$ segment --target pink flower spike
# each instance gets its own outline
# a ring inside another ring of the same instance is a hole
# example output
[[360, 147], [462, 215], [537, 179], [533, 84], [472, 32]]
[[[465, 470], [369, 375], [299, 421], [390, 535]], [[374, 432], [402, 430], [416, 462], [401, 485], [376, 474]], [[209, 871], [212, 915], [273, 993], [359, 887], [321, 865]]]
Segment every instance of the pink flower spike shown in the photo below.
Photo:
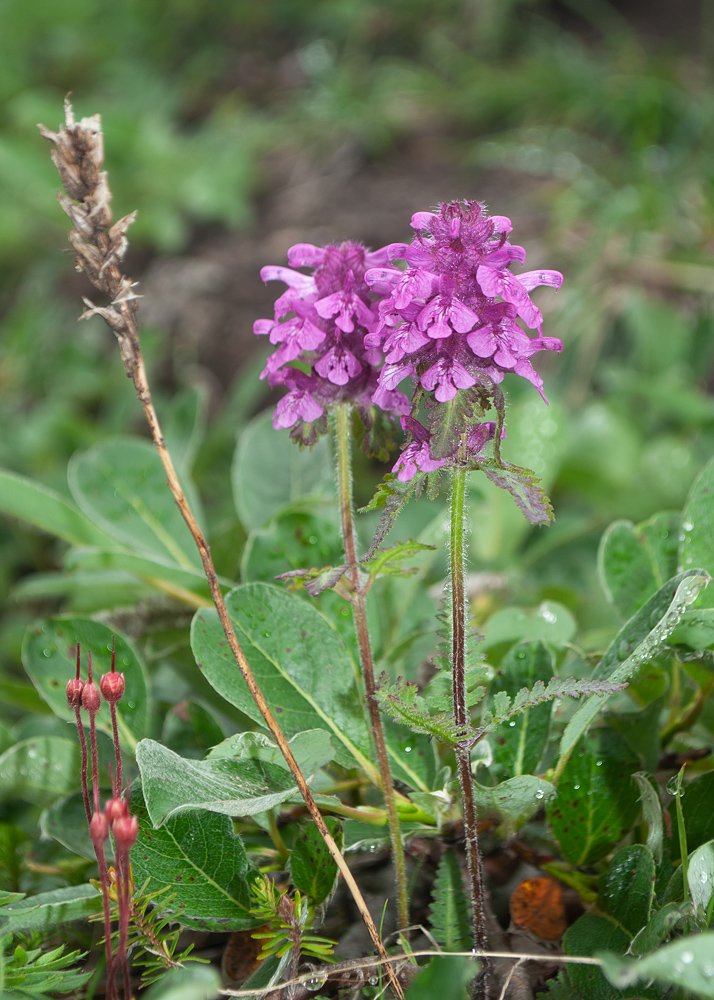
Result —
[[362, 370], [362, 366], [352, 353], [348, 350], [339, 346], [332, 349], [315, 364], [315, 371], [321, 376], [336, 385], [344, 385]]
[[440, 402], [445, 402], [454, 398], [458, 390], [468, 388], [476, 384], [476, 381], [460, 363], [451, 358], [445, 357], [439, 359], [421, 378], [421, 385], [428, 390], [435, 390], [435, 397]]

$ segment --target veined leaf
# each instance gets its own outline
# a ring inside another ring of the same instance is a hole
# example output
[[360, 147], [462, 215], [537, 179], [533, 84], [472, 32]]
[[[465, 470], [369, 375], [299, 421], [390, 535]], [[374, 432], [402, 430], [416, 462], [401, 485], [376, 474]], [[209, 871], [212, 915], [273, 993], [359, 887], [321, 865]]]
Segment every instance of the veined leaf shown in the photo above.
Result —
[[[696, 570], [689, 570], [674, 578], [658, 591], [621, 630], [605, 653], [595, 673], [597, 678], [606, 678], [615, 683], [627, 682], [656, 651], [677, 625], [687, 607], [692, 604], [709, 579]], [[605, 702], [607, 695], [596, 694], [580, 707], [568, 724], [561, 739], [559, 760], [553, 778], [557, 783], [575, 745], [587, 730]]]
[[32, 480], [0, 468], [0, 511], [29, 523], [74, 545], [106, 545], [111, 540], [70, 502], [54, 491]]
[[[682, 515], [682, 529], [679, 562], [684, 571], [699, 567], [714, 577], [714, 505], [711, 500], [714, 493], [714, 459], [705, 467], [692, 487]], [[709, 588], [698, 597], [696, 607], [714, 607], [714, 588]]]
[[150, 892], [169, 888], [173, 898], [160, 905], [162, 912], [175, 917], [184, 927], [207, 930], [238, 930], [256, 926], [260, 922], [250, 915], [250, 884], [259, 874], [249, 863], [242, 841], [234, 832], [231, 818], [202, 810], [195, 810], [175, 816], [158, 829], [154, 829], [145, 806], [139, 783], [135, 782], [131, 787], [130, 810], [139, 820], [139, 837], [130, 855], [135, 883], [139, 885], [150, 878]]
[[[637, 960], [629, 960], [603, 950], [600, 956], [603, 970], [610, 982], [620, 989], [630, 988], [641, 982], [655, 979], [660, 983], [681, 987], [701, 998], [714, 998], [714, 932], [683, 937], [651, 954]], [[649, 989], [634, 994], [630, 991], [626, 996], [641, 996], [652, 995]], [[662, 996], [661, 988], [654, 996]]]
[[[535, 773], [547, 743], [553, 706], [552, 702], [529, 705], [516, 717], [515, 724], [504, 722], [495, 729], [491, 743], [494, 759], [504, 769], [507, 776]], [[523, 690], [533, 692], [536, 682], [543, 686], [553, 678], [553, 656], [542, 642], [526, 642], [515, 645], [502, 660], [491, 690], [495, 694], [498, 690], [516, 699]]]
[[251, 815], [271, 809], [292, 796], [296, 790], [293, 780], [283, 768], [254, 759], [239, 760], [227, 757], [217, 757], [204, 761], [183, 758], [153, 740], [145, 739], [136, 746], [136, 758], [142, 777], [142, 788], [147, 811], [154, 826], [158, 827], [175, 814], [186, 810], [199, 808], [229, 816]]
[[440, 859], [432, 889], [431, 913], [430, 922], [432, 934], [440, 946], [447, 951], [464, 951], [470, 949], [472, 937], [469, 902], [466, 895], [462, 871], [453, 850], [448, 848]]
[[[336, 750], [336, 759], [347, 766], [359, 765], [377, 782], [377, 771], [371, 760], [371, 744], [357, 686], [354, 667], [339, 636], [327, 620], [304, 600], [269, 585], [258, 583], [237, 588], [227, 595], [226, 604], [244, 653], [286, 736], [290, 737], [305, 730], [319, 728], [329, 732]], [[234, 661], [216, 614], [212, 609], [199, 611], [192, 622], [191, 638], [194, 655], [207, 680], [224, 698], [261, 725], [263, 720]]]
[[[336, 864], [329, 852], [321, 835], [313, 824], [302, 828], [295, 839], [290, 859], [290, 869], [294, 886], [308, 896], [318, 906], [326, 900], [331, 893], [338, 871]], [[326, 817], [325, 822], [341, 851], [344, 839], [341, 824], [336, 818]]]
[[11, 933], [15, 934], [33, 932], [41, 932], [48, 935], [56, 928], [68, 922], [100, 913], [102, 908], [102, 894], [90, 884], [85, 884], [52, 890], [19, 900], [0, 908], [0, 933], [4, 934]]
[[429, 413], [429, 451], [432, 458], [436, 460], [453, 456], [459, 446], [463, 434], [483, 417], [485, 412], [483, 402], [484, 391], [480, 387], [476, 386], [457, 392], [453, 399], [442, 403], [429, 398], [426, 405]]
[[552, 505], [546, 493], [538, 484], [541, 480], [530, 470], [504, 462], [500, 464], [493, 460], [480, 462], [481, 467], [488, 479], [500, 488], [509, 492], [527, 520], [532, 524], [550, 524], [554, 517]]

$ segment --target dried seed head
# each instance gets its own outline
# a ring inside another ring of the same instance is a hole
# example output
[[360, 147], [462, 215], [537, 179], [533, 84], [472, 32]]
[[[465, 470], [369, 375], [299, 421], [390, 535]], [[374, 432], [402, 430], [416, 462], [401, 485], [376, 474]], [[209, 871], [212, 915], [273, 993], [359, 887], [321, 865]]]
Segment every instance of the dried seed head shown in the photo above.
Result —
[[138, 835], [138, 819], [134, 816], [127, 814], [114, 821], [112, 825], [112, 832], [117, 849], [122, 850], [129, 850], [136, 842]]
[[109, 824], [105, 814], [95, 810], [89, 824], [89, 831], [92, 842], [96, 845], [102, 844], [107, 839], [109, 831]]

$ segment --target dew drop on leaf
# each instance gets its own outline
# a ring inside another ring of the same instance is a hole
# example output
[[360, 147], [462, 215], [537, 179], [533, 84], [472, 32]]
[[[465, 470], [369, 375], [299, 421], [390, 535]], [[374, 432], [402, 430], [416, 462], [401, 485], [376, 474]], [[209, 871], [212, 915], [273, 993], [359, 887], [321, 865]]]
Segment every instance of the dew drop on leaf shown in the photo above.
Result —
[[690, 951], [684, 951], [681, 956], [681, 961], [685, 964], [690, 964], [694, 959], [694, 954]]
[[702, 871], [700, 874], [700, 880], [702, 884], [706, 883], [708, 881], [708, 877], [706, 872]]
[[304, 983], [305, 989], [310, 992], [315, 992], [323, 986], [327, 978], [326, 976], [322, 976], [318, 977], [314, 977], [308, 980]]
[[535, 798], [540, 800], [544, 797], [544, 793], [542, 789], [537, 789], [535, 793]]
[[43, 651], [43, 656], [47, 658], [51, 657], [52, 656], [52, 652], [50, 649], [46, 648]]

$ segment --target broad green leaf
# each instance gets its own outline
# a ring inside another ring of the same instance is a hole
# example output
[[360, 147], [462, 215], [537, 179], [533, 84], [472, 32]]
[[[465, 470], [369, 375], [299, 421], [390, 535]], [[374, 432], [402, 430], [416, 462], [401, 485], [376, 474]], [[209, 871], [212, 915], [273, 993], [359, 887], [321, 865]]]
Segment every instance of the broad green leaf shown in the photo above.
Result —
[[241, 568], [241, 579], [245, 582], [261, 581], [271, 582], [279, 575], [292, 570], [326, 566], [343, 562], [344, 557], [339, 530], [334, 521], [303, 511], [289, 511], [277, 516], [267, 526], [252, 530], [245, 547]]
[[160, 741], [169, 749], [183, 757], [191, 757], [202, 760], [210, 749], [222, 742], [225, 736], [224, 730], [213, 715], [198, 701], [190, 700], [180, 703], [166, 715]]
[[701, 608], [685, 612], [679, 624], [669, 638], [669, 644], [673, 646], [683, 645], [695, 650], [702, 650], [714, 646], [714, 608]]
[[[677, 986], [700, 998], [714, 998], [714, 932], [683, 937], [651, 954], [634, 961], [606, 953], [600, 954], [603, 969], [611, 983], [621, 989], [631, 989], [639, 982], [648, 982], [653, 979], [660, 983]], [[646, 996], [652, 995], [649, 990], [641, 990], [634, 994], [630, 992], [624, 995]], [[662, 997], [662, 990], [655, 988], [654, 997]]]
[[[357, 763], [377, 782], [377, 771], [371, 760], [372, 751], [353, 666], [337, 633], [323, 616], [303, 600], [266, 584], [257, 583], [237, 588], [226, 597], [226, 604], [248, 663], [287, 737], [309, 729], [320, 728], [331, 734], [338, 762], [350, 767]], [[259, 724], [263, 721], [228, 647], [216, 613], [212, 610], [200, 610], [194, 618], [191, 631], [192, 647], [196, 661], [209, 683], [227, 700]]]
[[311, 449], [300, 449], [290, 438], [287, 432], [272, 429], [272, 411], [265, 411], [249, 423], [239, 438], [231, 470], [231, 478], [237, 514], [248, 532], [260, 528], [276, 513], [290, 504], [302, 501], [306, 510], [315, 503], [328, 503], [334, 499], [334, 486], [330, 446], [326, 437], [321, 437]]
[[141, 995], [144, 1000], [215, 1000], [219, 995], [222, 983], [218, 970], [212, 966], [189, 961], [181, 967], [172, 969], [162, 975], [160, 979]]
[[502, 643], [522, 641], [542, 641], [557, 647], [563, 646], [572, 640], [577, 630], [577, 625], [571, 613], [562, 605], [552, 601], [544, 601], [535, 610], [510, 607], [496, 613], [488, 621], [483, 629], [484, 638], [479, 648], [484, 652]]
[[208, 392], [206, 384], [196, 384], [185, 388], [176, 394], [161, 410], [162, 430], [165, 442], [177, 470], [188, 475], [192, 467], [205, 430], [208, 401]]
[[639, 802], [630, 775], [639, 766], [622, 735], [611, 729], [599, 729], [587, 736], [577, 747], [563, 770], [558, 787], [557, 797], [548, 806], [547, 817], [565, 859], [576, 865], [593, 863], [606, 855], [622, 838], [636, 821], [639, 811]]
[[620, 520], [610, 525], [601, 538], [598, 555], [598, 567], [602, 584], [609, 601], [618, 611], [623, 619], [628, 620], [658, 588], [655, 572], [650, 554], [634, 524], [630, 521]]
[[[96, 857], [89, 833], [83, 799], [81, 791], [77, 790], [55, 802], [42, 812], [39, 825], [43, 837], [52, 837], [73, 853], [94, 862]], [[109, 841], [105, 846], [105, 853], [111, 854]]]
[[149, 892], [165, 889], [170, 898], [159, 903], [160, 910], [176, 919], [184, 926], [200, 930], [222, 931], [239, 930], [255, 926], [260, 922], [250, 915], [250, 885], [258, 873], [250, 866], [241, 838], [235, 835], [230, 817], [196, 809], [173, 817], [157, 830], [152, 827], [138, 782], [131, 785], [130, 810], [139, 820], [139, 837], [130, 854], [135, 884], [141, 885], [150, 878]]
[[452, 1000], [466, 1000], [470, 996], [469, 985], [479, 971], [479, 964], [475, 960], [461, 957], [437, 957], [431, 959], [427, 965], [420, 971], [406, 993], [406, 1000], [433, 1000], [438, 996]]
[[14, 902], [0, 909], [0, 934], [38, 932], [49, 935], [58, 927], [66, 923], [100, 913], [102, 909], [102, 894], [90, 884], [55, 889]]
[[446, 951], [467, 951], [472, 945], [472, 934], [470, 905], [466, 894], [462, 870], [453, 849], [447, 848], [439, 862], [433, 884], [432, 891], [430, 925], [433, 936], [439, 945]]
[[[494, 761], [502, 766], [508, 776], [512, 776], [535, 773], [547, 743], [553, 707], [553, 702], [528, 708], [509, 722], [501, 724], [489, 737], [493, 752]], [[542, 642], [522, 642], [513, 647], [501, 662], [491, 688], [492, 693], [503, 691], [513, 698], [523, 687], [531, 688], [539, 680], [547, 684], [553, 675], [553, 656]]]
[[[253, 758], [279, 766], [285, 770], [290, 771], [282, 753], [272, 737], [265, 733], [254, 731], [235, 734], [211, 749], [208, 755], [209, 760], [214, 758], [229, 757], [240, 760]], [[308, 778], [335, 758], [335, 750], [330, 736], [325, 730], [315, 729], [299, 733], [287, 741], [302, 773]]]
[[[313, 824], [301, 828], [294, 841], [290, 859], [290, 869], [293, 883], [298, 890], [309, 897], [315, 905], [319, 905], [327, 899], [331, 892], [338, 873], [338, 869], [319, 832]], [[327, 817], [325, 821], [340, 850], [343, 844], [342, 826], [335, 818]]]
[[[603, 916], [593, 913], [585, 913], [566, 932], [563, 939], [563, 950], [567, 955], [593, 957], [606, 949], [623, 955], [629, 945], [630, 937], [619, 925]], [[636, 988], [617, 990], [613, 988], [597, 966], [569, 963], [567, 967], [569, 977], [583, 1000], [644, 1000], [649, 997], [653, 1000], [661, 1000], [661, 995], [657, 990]]]
[[649, 552], [655, 571], [655, 577], [658, 588], [676, 575], [679, 563], [679, 549], [681, 529], [681, 513], [677, 511], [662, 511], [648, 520], [638, 525], [638, 529]]
[[668, 938], [678, 927], [691, 922], [691, 909], [679, 902], [672, 902], [666, 904], [653, 914], [648, 924], [640, 930], [631, 943], [629, 953], [637, 956], [646, 955], [653, 951]]
[[[72, 550], [65, 559], [65, 566], [69, 569], [102, 569], [124, 571], [133, 575], [146, 584], [186, 603], [197, 605], [199, 602], [207, 605], [210, 599], [210, 591], [203, 570], [179, 567], [169, 558], [151, 557], [115, 550], [83, 548]], [[222, 587], [232, 588], [235, 582], [219, 576]]]
[[387, 718], [383, 717], [383, 725], [392, 774], [396, 778], [417, 791], [427, 792], [433, 789], [439, 766], [435, 743], [425, 735], [409, 731]]
[[637, 772], [632, 775], [639, 789], [643, 820], [647, 827], [647, 837], [646, 844], [653, 856], [656, 863], [660, 864], [662, 860], [665, 830], [662, 807], [659, 790], [654, 779], [650, 776], [641, 772]]
[[[694, 569], [676, 576], [650, 598], [637, 614], [625, 624], [606, 651], [594, 674], [596, 678], [606, 678], [615, 682], [626, 682], [639, 670], [643, 663], [653, 656], [678, 623], [687, 607], [692, 604], [708, 579]], [[554, 781], [558, 781], [574, 747], [586, 731], [607, 700], [607, 696], [593, 695], [580, 707], [568, 723], [561, 740], [559, 761], [555, 770]]]
[[[74, 454], [68, 470], [69, 485], [76, 503], [85, 514], [106, 533], [130, 551], [151, 557], [167, 560], [185, 569], [200, 568], [201, 564], [197, 549], [166, 482], [166, 473], [152, 444], [140, 438], [118, 437], [98, 443], [85, 452]], [[197, 500], [188, 484], [184, 481], [183, 486], [195, 514], [200, 514]]]
[[[701, 473], [692, 487], [682, 515], [682, 530], [680, 548], [680, 565], [685, 571], [696, 567], [707, 571], [710, 576], [714, 576], [714, 460], [711, 460]], [[709, 587], [699, 596], [697, 607], [714, 607], [714, 587]]]
[[[701, 846], [714, 838], [714, 809], [711, 805], [714, 801], [714, 771], [709, 771], [699, 775], [684, 785], [681, 803], [686, 833], [687, 847], [690, 852]], [[672, 851], [675, 858], [679, 856], [679, 837], [676, 819], [676, 797], [668, 808], [672, 821]]]
[[705, 912], [710, 903], [714, 889], [714, 839], [698, 847], [689, 857], [687, 873], [689, 890], [692, 900], [696, 905], [702, 907]]
[[476, 805], [479, 816], [496, 818], [500, 823], [499, 832], [505, 839], [511, 836], [555, 796], [555, 787], [547, 781], [534, 776], [524, 775], [509, 779], [491, 788], [475, 784], [474, 788]]
[[614, 855], [605, 874], [600, 877], [598, 903], [599, 909], [611, 917], [633, 937], [649, 920], [654, 896], [655, 878], [655, 865], [653, 856], [647, 847], [641, 844], [635, 844], [621, 849]]
[[[68, 706], [65, 693], [67, 680], [75, 676], [76, 646], [80, 643], [82, 658], [82, 677], [87, 678], [87, 655], [91, 650], [94, 680], [98, 683], [101, 675], [110, 669], [113, 640], [116, 648], [116, 669], [124, 674], [126, 686], [124, 697], [116, 704], [120, 723], [120, 738], [127, 740], [133, 750], [133, 738], [139, 739], [145, 731], [150, 709], [146, 678], [141, 664], [129, 643], [114, 630], [97, 621], [78, 617], [58, 617], [38, 622], [27, 630], [22, 650], [23, 664], [38, 692], [58, 717], [70, 722], [75, 722], [75, 713]], [[103, 704], [96, 716], [97, 727], [111, 734], [111, 719], [108, 705]]]
[[0, 511], [29, 523], [74, 545], [107, 545], [109, 538], [67, 500], [54, 491], [25, 477], [0, 468]]
[[[642, 710], [634, 712], [626, 711], [605, 713], [606, 724], [620, 732], [625, 738], [632, 751], [640, 758], [642, 767], [652, 772], [656, 771], [661, 753], [660, 719], [665, 698], [661, 696], [656, 698]], [[652, 663], [642, 668], [636, 680], [640, 682], [646, 675], [651, 674], [653, 682], [659, 679], [660, 673]], [[627, 692], [636, 696], [641, 695], [644, 685], [638, 683], [630, 686]], [[665, 678], [661, 679], [666, 683]]]
[[80, 782], [81, 762], [79, 745], [76, 740], [50, 736], [27, 739], [15, 745], [0, 756], [0, 800], [20, 798], [39, 806], [46, 806], [77, 788]]
[[282, 768], [253, 759], [237, 760], [230, 758], [217, 758], [201, 761], [180, 757], [159, 743], [145, 738], [136, 747], [136, 758], [142, 778], [142, 786], [146, 809], [153, 824], [158, 827], [177, 813], [199, 808], [229, 816], [251, 815], [271, 809], [293, 795], [296, 791], [294, 783]]

